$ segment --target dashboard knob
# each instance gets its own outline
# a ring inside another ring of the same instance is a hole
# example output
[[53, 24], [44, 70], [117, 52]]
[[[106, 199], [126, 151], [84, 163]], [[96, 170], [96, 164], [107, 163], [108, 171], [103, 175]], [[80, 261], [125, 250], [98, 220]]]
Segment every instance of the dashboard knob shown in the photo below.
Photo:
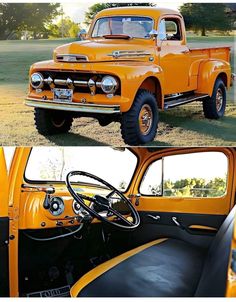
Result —
[[74, 200], [72, 206], [73, 210], [76, 215], [80, 214], [81, 210], [81, 207], [79, 203], [78, 202]]
[[60, 205], [56, 202], [55, 201], [52, 205], [53, 210], [58, 210], [59, 206]]

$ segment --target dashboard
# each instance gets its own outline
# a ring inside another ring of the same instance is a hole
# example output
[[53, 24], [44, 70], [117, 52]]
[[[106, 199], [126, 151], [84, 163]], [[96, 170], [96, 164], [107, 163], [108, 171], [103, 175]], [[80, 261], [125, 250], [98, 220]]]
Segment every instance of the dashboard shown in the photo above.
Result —
[[[91, 221], [94, 223], [100, 222], [96, 218], [93, 219], [87, 211], [77, 202], [70, 195], [65, 186], [55, 186], [54, 194], [47, 194], [44, 192], [40, 192], [36, 190], [31, 190], [26, 187], [22, 190], [19, 213], [19, 229], [25, 230], [28, 229], [40, 229], [75, 226], [81, 224], [81, 220]], [[81, 193], [90, 196], [97, 195], [95, 194], [107, 195], [108, 191], [106, 189], [95, 187], [80, 187], [76, 189]], [[113, 197], [117, 204], [117, 198]]]

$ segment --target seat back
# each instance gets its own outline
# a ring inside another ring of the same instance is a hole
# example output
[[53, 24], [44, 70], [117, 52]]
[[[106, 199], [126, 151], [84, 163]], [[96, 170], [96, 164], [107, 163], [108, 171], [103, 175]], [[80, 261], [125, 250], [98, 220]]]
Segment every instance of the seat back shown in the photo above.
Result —
[[234, 206], [230, 213], [225, 220], [217, 233], [209, 249], [204, 265], [201, 277], [196, 291], [195, 296], [202, 297], [225, 297], [226, 289], [228, 266], [231, 248], [231, 244], [236, 211], [236, 206]]

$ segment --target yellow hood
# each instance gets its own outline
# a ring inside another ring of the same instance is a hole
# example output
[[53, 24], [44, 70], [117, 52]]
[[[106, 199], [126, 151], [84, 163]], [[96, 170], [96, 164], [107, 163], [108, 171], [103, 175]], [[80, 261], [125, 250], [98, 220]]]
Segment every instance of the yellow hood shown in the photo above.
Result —
[[57, 47], [54, 52], [54, 60], [57, 61], [74, 62], [89, 61], [95, 62], [125, 60], [134, 60], [149, 61], [153, 55], [154, 48], [150, 40], [148, 41], [144, 41], [141, 45], [140, 40], [114, 40], [116, 39], [109, 40], [100, 39], [96, 40], [92, 40], [80, 41], [67, 44]]

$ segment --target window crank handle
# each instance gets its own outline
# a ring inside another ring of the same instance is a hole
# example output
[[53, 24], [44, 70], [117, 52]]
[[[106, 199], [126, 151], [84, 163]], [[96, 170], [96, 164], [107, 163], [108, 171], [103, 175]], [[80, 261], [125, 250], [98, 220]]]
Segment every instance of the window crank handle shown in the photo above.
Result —
[[159, 215], [153, 216], [155, 215], [148, 214], [147, 216], [153, 219], [154, 220], [158, 221], [161, 217]]

